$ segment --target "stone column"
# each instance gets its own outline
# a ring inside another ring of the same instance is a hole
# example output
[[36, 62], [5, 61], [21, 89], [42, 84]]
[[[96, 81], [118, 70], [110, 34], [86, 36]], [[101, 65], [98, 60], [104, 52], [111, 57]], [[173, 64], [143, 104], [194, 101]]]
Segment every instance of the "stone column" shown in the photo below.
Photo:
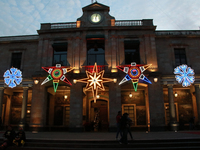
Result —
[[[109, 131], [116, 131], [116, 116], [119, 110], [120, 112], [121, 110], [121, 87], [117, 84], [119, 84], [119, 82], [115, 83], [111, 82], [109, 84]], [[118, 81], [120, 81], [119, 79]]]
[[[47, 101], [47, 93], [46, 89], [44, 85], [36, 84], [33, 85], [32, 96], [33, 94], [31, 105], [31, 111], [30, 126], [31, 130], [36, 131], [40, 131], [44, 129], [44, 126], [46, 122], [46, 117]], [[41, 78], [40, 83], [44, 80], [42, 79]]]
[[4, 91], [4, 87], [0, 87], [0, 116], [2, 120], [2, 107], [3, 101]]
[[117, 52], [116, 54], [117, 50], [116, 51], [117, 48], [116, 43], [117, 45], [116, 41], [116, 37], [114, 36], [115, 34], [115, 32], [113, 33], [114, 35], [111, 36], [111, 62], [112, 60], [111, 64], [112, 70], [115, 72], [117, 72], [116, 64]]
[[54, 109], [55, 105], [54, 96], [52, 95], [50, 96], [49, 109], [49, 115], [48, 113], [49, 117], [49, 126], [53, 126], [54, 124]]
[[[163, 87], [159, 78], [158, 82], [152, 82], [152, 84], [148, 84], [148, 96], [149, 100], [146, 98], [146, 107], [147, 115], [149, 115], [150, 115], [150, 130], [153, 131], [164, 131], [165, 129], [165, 113], [164, 108], [163, 91]], [[153, 81], [154, 77], [149, 77], [147, 78], [151, 81]], [[148, 101], [149, 103], [149, 114], [148, 113]], [[149, 126], [149, 121], [148, 123], [148, 128]], [[146, 90], [145, 94], [147, 92]], [[146, 97], [146, 95], [144, 96]], [[149, 131], [149, 128], [148, 129]]]
[[82, 112], [83, 106], [83, 98], [82, 91], [83, 93], [82, 85], [81, 83], [77, 83], [72, 86], [71, 85], [70, 98], [70, 118], [69, 131], [83, 131], [83, 125], [82, 127], [83, 119], [83, 110]]
[[197, 108], [198, 118], [198, 122], [197, 124], [200, 128], [200, 90], [199, 85], [195, 85], [195, 90], [196, 98]]
[[176, 114], [174, 102], [173, 87], [173, 85], [168, 85], [168, 92], [169, 104], [170, 118], [170, 130], [175, 131], [179, 130], [178, 129], [178, 124], [176, 120]]
[[74, 40], [74, 44], [73, 42], [74, 48], [74, 57], [73, 55], [74, 59], [74, 65], [75, 69], [72, 71], [75, 73], [79, 73], [80, 72], [79, 68], [80, 70], [80, 48], [81, 44], [79, 43], [81, 43], [80, 32], [77, 32], [76, 34], [76, 38]]
[[9, 125], [10, 124], [10, 120], [11, 106], [11, 97], [13, 96], [7, 95], [6, 107], [5, 110], [6, 108], [5, 112], [5, 116], [4, 123], [5, 125]]
[[21, 127], [25, 127], [26, 121], [27, 106], [28, 92], [28, 87], [23, 87], [23, 98], [22, 103], [21, 118], [20, 125]]
[[144, 37], [145, 47], [146, 59], [146, 63], [148, 64], [152, 64], [151, 68], [158, 68], [157, 56], [155, 42], [155, 35], [153, 34], [146, 34]]
[[125, 58], [124, 47], [124, 37], [119, 37], [118, 43], [119, 49], [119, 53], [118, 51], [119, 57], [119, 64], [116, 65], [118, 65], [126, 63], [124, 62]]

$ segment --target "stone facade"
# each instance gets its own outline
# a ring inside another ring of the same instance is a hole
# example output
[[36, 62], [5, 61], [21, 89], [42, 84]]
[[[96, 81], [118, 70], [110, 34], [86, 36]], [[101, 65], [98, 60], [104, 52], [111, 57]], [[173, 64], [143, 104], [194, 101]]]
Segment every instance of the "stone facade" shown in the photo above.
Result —
[[[115, 117], [118, 111], [128, 112], [133, 122], [132, 127], [136, 129], [151, 130], [167, 130], [165, 129], [177, 130], [179, 125], [182, 129], [189, 128], [189, 121], [191, 117], [195, 116], [195, 125], [200, 121], [200, 98], [199, 93], [200, 75], [199, 63], [200, 35], [200, 31], [157, 31], [152, 19], [120, 21], [109, 15], [109, 7], [96, 2], [83, 8], [83, 15], [76, 22], [70, 23], [43, 23], [38, 31], [38, 35], [0, 37], [0, 62], [1, 60], [0, 73], [2, 76], [0, 79], [0, 101], [3, 126], [10, 124], [24, 126], [31, 130], [69, 130], [73, 131], [94, 130], [95, 123], [94, 120], [98, 115], [101, 126], [97, 130], [106, 130], [114, 131], [116, 123]], [[91, 91], [85, 91], [86, 84], [82, 83], [73, 83], [74, 79], [86, 78], [85, 72], [88, 66], [88, 40], [96, 41], [101, 40], [103, 44], [105, 62], [103, 67], [105, 71], [104, 76], [107, 78], [113, 78], [118, 79], [116, 83], [113, 82], [105, 83], [105, 91], [99, 91], [100, 97], [95, 104], [93, 98]], [[138, 83], [138, 91], [134, 91], [131, 81], [120, 85], [119, 84], [126, 74], [119, 70], [116, 66], [125, 65], [130, 65], [125, 63], [125, 41], [137, 41], [139, 44], [139, 56], [140, 64], [153, 64], [143, 73], [153, 84]], [[60, 81], [56, 94], [53, 90], [51, 81], [41, 86], [41, 84], [48, 74], [41, 67], [53, 66], [54, 54], [54, 44], [59, 44], [61, 43], [67, 43], [67, 63], [75, 69], [65, 75], [73, 85], [70, 86]], [[184, 49], [187, 61], [187, 65], [193, 68], [195, 72], [195, 83], [188, 87], [183, 87], [176, 81], [173, 73], [176, 66], [176, 62], [174, 52], [175, 49]], [[11, 67], [12, 54], [21, 52], [21, 64], [19, 69], [23, 72], [23, 82], [15, 88], [9, 88], [4, 82], [3, 75], [6, 70]], [[93, 13], [101, 17], [99, 22], [92, 22]], [[174, 97], [174, 92], [178, 92], [178, 97]], [[40, 82], [37, 84], [33, 83], [36, 79]], [[63, 99], [66, 94], [69, 97]], [[158, 79], [154, 83], [154, 78]], [[128, 97], [131, 92], [132, 97]]]

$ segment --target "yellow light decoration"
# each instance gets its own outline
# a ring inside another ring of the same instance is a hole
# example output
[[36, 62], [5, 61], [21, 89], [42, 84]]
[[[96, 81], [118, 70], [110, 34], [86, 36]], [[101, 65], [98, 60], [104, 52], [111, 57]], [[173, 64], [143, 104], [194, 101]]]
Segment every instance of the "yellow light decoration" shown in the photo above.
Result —
[[112, 80], [114, 79], [107, 78], [103, 78], [104, 72], [104, 70], [103, 70], [100, 72], [98, 72], [97, 64], [95, 62], [95, 65], [94, 65], [92, 73], [86, 70], [86, 72], [87, 78], [76, 80], [76, 82], [88, 83], [87, 84], [85, 90], [87, 91], [91, 89], [92, 89], [94, 99], [94, 103], [96, 103], [96, 101], [98, 93], [98, 89], [99, 89], [104, 91], [105, 89], [103, 83], [108, 82], [114, 81]]

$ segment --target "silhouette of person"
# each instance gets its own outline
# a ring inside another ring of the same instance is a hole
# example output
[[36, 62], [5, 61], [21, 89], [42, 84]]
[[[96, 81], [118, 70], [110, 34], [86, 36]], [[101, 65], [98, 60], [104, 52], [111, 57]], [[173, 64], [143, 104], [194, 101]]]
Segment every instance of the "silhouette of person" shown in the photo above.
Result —
[[122, 117], [121, 116], [120, 128], [121, 126], [120, 130], [121, 129], [123, 133], [122, 137], [119, 142], [121, 144], [128, 144], [127, 137], [128, 130], [129, 126], [128, 123], [129, 125], [128, 113], [124, 113]]
[[116, 136], [116, 140], [118, 140], [118, 138], [119, 132], [121, 137], [122, 137], [122, 133], [120, 127], [120, 122], [122, 115], [121, 116], [121, 111], [118, 111], [118, 113], [116, 117], [116, 121], [117, 131]]
[[133, 136], [132, 135], [130, 125], [131, 127], [132, 121], [129, 117], [129, 113], [127, 117], [128, 121], [128, 132], [131, 138], [131, 140], [133, 140]]
[[13, 141], [16, 135], [16, 134], [12, 127], [9, 125], [7, 128], [7, 129], [3, 135], [6, 139], [6, 141], [5, 139], [3, 143], [0, 147], [0, 149], [5, 149], [9, 146], [13, 145]]
[[26, 140], [26, 136], [24, 131], [23, 128], [19, 127], [19, 131], [17, 133], [14, 141], [12, 142], [18, 146], [24, 146]]

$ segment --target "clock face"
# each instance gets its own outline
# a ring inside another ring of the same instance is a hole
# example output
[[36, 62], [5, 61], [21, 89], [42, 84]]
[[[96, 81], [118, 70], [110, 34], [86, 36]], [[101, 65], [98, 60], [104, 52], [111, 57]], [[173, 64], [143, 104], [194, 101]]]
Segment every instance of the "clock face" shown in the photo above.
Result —
[[91, 20], [93, 23], [97, 23], [101, 21], [101, 15], [97, 13], [96, 13], [92, 15], [91, 16]]

